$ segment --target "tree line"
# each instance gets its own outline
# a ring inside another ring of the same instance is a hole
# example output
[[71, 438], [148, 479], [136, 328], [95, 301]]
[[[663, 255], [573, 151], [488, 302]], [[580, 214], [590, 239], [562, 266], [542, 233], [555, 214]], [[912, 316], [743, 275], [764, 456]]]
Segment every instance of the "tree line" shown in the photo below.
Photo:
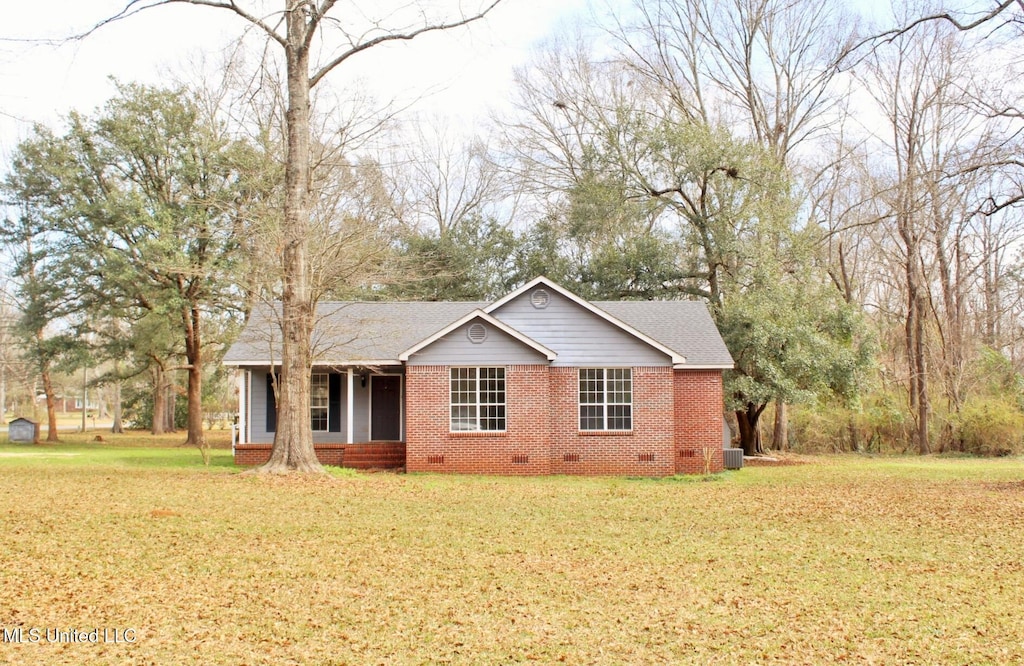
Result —
[[[9, 213], [3, 236], [15, 259], [20, 349], [46, 383], [49, 369], [105, 364], [98, 381], [148, 384], [154, 432], [167, 425], [164, 395], [177, 372], [185, 375], [188, 440], [203, 449], [202, 395], [224, 349], [256, 301], [297, 298], [282, 319], [283, 337], [308, 341], [319, 299], [488, 299], [542, 273], [591, 299], [700, 299], [707, 302], [736, 362], [724, 389], [739, 443], [749, 453], [784, 447], [1005, 453], [1024, 449], [1024, 385], [1021, 366], [1021, 117], [1012, 76], [1021, 55], [1013, 19], [980, 33], [923, 6], [897, 6], [885, 25], [907, 26], [887, 33], [837, 2], [639, 0], [543, 48], [518, 74], [511, 98], [492, 126], [471, 137], [435, 118], [405, 118], [366, 99], [309, 105], [302, 173], [294, 174], [294, 85], [288, 63], [291, 33], [282, 32], [285, 58], [226, 62], [222, 79], [159, 87], [120, 83], [116, 97], [92, 114], [71, 113], [61, 129], [39, 127], [18, 148], [2, 186]], [[313, 84], [363, 46], [345, 44], [309, 78]], [[316, 351], [305, 347], [291, 373], [299, 385]], [[302, 224], [297, 227], [287, 201], [302, 195]], [[288, 30], [316, 29], [315, 15]]]

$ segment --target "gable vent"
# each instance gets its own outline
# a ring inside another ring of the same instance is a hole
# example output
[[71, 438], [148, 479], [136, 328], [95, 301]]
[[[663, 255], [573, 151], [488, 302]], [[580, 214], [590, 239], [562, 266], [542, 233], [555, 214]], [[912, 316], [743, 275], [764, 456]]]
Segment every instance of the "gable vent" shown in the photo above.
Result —
[[482, 323], [474, 323], [467, 329], [467, 336], [470, 341], [475, 344], [481, 344], [487, 337], [487, 329]]
[[530, 301], [534, 308], [539, 309], [544, 309], [550, 304], [550, 296], [546, 290], [542, 289], [537, 289], [531, 293]]

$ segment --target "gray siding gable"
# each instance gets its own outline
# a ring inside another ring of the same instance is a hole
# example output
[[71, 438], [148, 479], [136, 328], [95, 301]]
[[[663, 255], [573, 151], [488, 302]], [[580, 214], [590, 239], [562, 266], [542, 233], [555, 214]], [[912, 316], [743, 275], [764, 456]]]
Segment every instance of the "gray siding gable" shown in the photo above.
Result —
[[552, 289], [545, 289], [549, 297], [546, 307], [538, 308], [531, 302], [532, 289], [489, 312], [497, 319], [557, 353], [553, 366], [596, 366], [601, 367], [672, 366], [671, 357]]
[[[414, 365], [518, 365], [547, 364], [547, 358], [537, 350], [527, 345], [487, 322], [476, 318], [459, 327], [410, 356], [408, 363]], [[483, 325], [486, 335], [482, 342], [474, 343], [468, 335], [469, 327], [475, 324]]]

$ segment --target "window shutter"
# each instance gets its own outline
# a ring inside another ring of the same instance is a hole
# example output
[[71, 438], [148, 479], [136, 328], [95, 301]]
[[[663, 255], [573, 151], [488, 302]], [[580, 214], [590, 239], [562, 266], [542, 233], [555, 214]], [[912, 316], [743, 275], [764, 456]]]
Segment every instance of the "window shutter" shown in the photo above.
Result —
[[266, 433], [276, 432], [277, 412], [277, 408], [276, 397], [274, 389], [275, 376], [269, 372], [266, 377]]
[[342, 390], [341, 375], [332, 372], [329, 376], [329, 423], [328, 428], [329, 432], [341, 432], [341, 406], [342, 402], [341, 397]]

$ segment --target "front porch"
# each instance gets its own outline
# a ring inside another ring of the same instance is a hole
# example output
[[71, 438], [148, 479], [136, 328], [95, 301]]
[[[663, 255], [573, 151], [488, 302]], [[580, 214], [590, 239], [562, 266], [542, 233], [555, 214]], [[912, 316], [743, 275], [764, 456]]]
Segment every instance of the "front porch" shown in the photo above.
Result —
[[[320, 464], [359, 469], [387, 469], [391, 470], [404, 469], [406, 462], [406, 446], [404, 442], [396, 441], [379, 441], [355, 443], [315, 443], [314, 447]], [[234, 445], [234, 459], [236, 464], [244, 466], [254, 466], [264, 464], [271, 456], [272, 444], [264, 443], [248, 443]]]
[[[310, 420], [315, 451], [321, 464], [362, 469], [401, 469], [406, 465], [404, 393], [404, 377], [401, 367], [319, 366], [314, 368], [311, 379]], [[239, 418], [233, 437], [233, 451], [236, 464], [246, 466], [260, 465], [269, 460], [277, 427], [276, 367], [239, 369], [238, 378]]]

